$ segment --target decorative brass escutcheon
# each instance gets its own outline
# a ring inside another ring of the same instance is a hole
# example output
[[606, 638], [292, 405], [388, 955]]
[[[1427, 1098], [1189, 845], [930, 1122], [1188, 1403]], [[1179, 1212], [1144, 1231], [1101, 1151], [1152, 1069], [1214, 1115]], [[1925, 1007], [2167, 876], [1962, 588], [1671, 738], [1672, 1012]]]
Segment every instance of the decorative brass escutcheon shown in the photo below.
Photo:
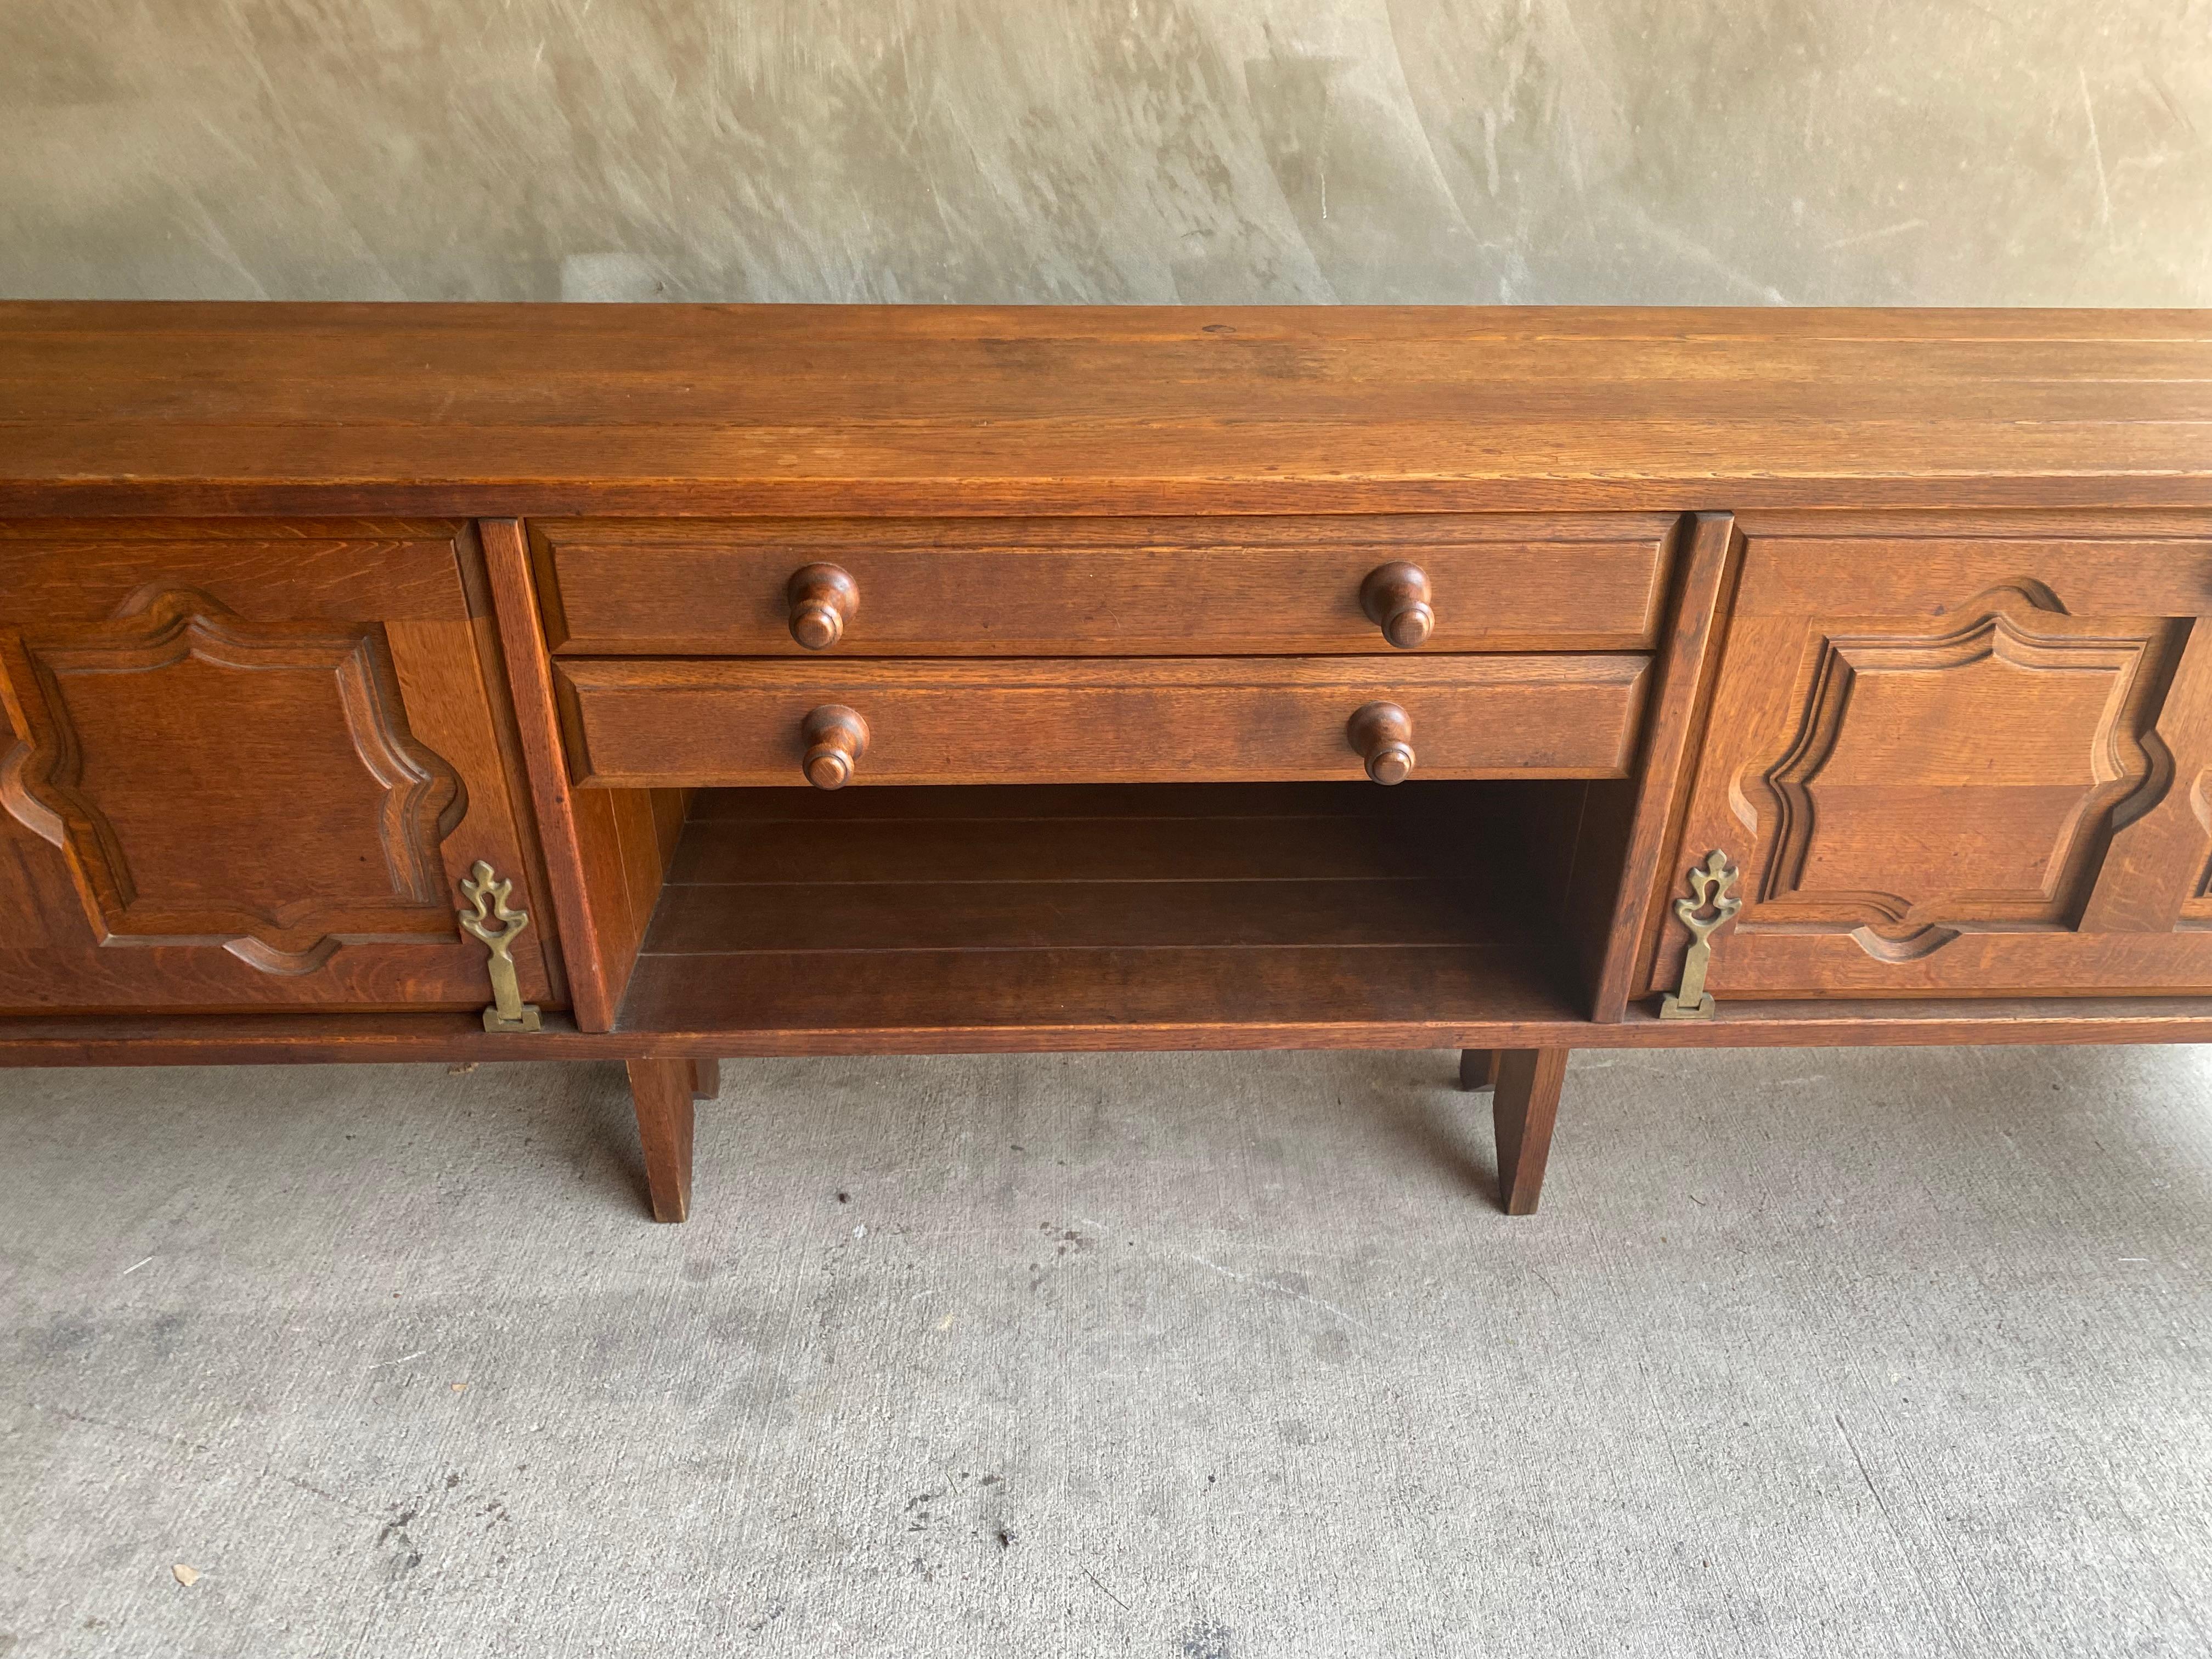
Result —
[[495, 1001], [482, 1014], [485, 1030], [495, 1032], [535, 1032], [540, 1029], [540, 1012], [537, 1006], [522, 1002], [511, 944], [529, 924], [528, 912], [509, 908], [507, 902], [514, 890], [511, 880], [497, 879], [490, 864], [478, 860], [459, 885], [474, 908], [457, 912], [460, 928], [486, 945], [489, 953], [489, 971]]
[[1692, 896], [1674, 901], [1674, 913], [1694, 938], [1686, 955], [1679, 990], [1663, 996], [1659, 1018], [1670, 1020], [1711, 1018], [1716, 1010], [1715, 1000], [1704, 988], [1711, 955], [1711, 935], [1740, 912], [1742, 902], [1729, 893], [1739, 873], [1717, 848], [1702, 866], [1693, 865], [1686, 874]]

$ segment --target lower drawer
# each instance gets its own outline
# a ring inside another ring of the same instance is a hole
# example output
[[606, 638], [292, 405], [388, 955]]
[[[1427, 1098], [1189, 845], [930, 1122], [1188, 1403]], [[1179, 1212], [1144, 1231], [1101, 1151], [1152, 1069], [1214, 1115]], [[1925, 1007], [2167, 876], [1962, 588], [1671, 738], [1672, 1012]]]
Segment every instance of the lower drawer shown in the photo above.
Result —
[[1629, 770], [1650, 659], [1624, 655], [887, 663], [569, 659], [556, 665], [572, 774], [576, 783], [626, 787], [885, 783], [1118, 782], [1357, 778], [1619, 777]]

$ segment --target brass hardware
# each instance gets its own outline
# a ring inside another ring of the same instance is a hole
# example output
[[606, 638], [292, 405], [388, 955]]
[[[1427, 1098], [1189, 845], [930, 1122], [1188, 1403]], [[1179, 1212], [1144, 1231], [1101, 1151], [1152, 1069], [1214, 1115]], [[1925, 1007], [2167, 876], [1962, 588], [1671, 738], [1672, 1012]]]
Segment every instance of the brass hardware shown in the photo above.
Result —
[[507, 907], [514, 883], [496, 878], [490, 864], [478, 860], [459, 885], [474, 909], [457, 912], [460, 928], [488, 946], [494, 1002], [483, 1012], [483, 1028], [492, 1032], [535, 1032], [540, 1029], [540, 1010], [522, 1001], [510, 945], [529, 923], [528, 913]]
[[[1694, 940], [1686, 955], [1679, 990], [1663, 997], [1659, 1017], [1668, 1021], [1711, 1018], [1717, 1006], [1705, 987], [1711, 951], [1710, 936], [1739, 913], [1742, 902], [1728, 892], [1740, 872], [1729, 866], [1723, 852], [1715, 849], [1703, 866], [1692, 866], [1686, 875], [1692, 896], [1674, 901], [1675, 915], [1692, 933]], [[1701, 919], [1699, 912], [1711, 912]]]

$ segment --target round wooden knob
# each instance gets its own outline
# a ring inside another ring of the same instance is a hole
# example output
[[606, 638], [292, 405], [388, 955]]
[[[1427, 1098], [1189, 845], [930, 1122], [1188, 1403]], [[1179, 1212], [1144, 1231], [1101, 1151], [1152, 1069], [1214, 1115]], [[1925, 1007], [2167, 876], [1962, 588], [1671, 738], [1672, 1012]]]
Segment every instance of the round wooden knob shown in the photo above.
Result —
[[1404, 781], [1412, 772], [1416, 760], [1412, 745], [1412, 720], [1405, 710], [1395, 703], [1378, 701], [1364, 705], [1352, 715], [1346, 728], [1351, 747], [1362, 757], [1368, 777], [1379, 784], [1393, 785]]
[[1363, 581], [1360, 597], [1364, 612], [1380, 627], [1386, 639], [1395, 647], [1411, 649], [1425, 643], [1433, 630], [1435, 621], [1429, 577], [1419, 567], [1407, 562], [1395, 562], [1375, 568]]
[[858, 605], [858, 586], [849, 573], [835, 564], [817, 563], [805, 566], [792, 575], [787, 587], [790, 633], [796, 642], [811, 650], [824, 650], [838, 643]]
[[809, 712], [802, 724], [802, 738], [806, 745], [802, 766], [808, 781], [821, 789], [837, 789], [849, 781], [869, 743], [867, 723], [857, 711], [842, 705], [823, 705]]

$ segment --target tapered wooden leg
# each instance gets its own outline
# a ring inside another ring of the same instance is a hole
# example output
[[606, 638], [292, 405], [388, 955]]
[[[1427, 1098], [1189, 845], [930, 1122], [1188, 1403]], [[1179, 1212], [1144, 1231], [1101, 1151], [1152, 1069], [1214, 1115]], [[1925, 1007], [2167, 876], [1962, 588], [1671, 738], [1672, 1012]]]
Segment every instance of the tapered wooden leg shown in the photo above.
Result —
[[1538, 1207], [1569, 1051], [1564, 1048], [1498, 1051], [1495, 1066], [1493, 1117], [1501, 1207], [1510, 1215], [1533, 1214]]
[[688, 1217], [692, 1176], [695, 1097], [709, 1098], [718, 1086], [718, 1063], [713, 1060], [635, 1060], [626, 1063], [645, 1160], [650, 1210], [658, 1222], [682, 1222]]
[[1484, 1049], [1462, 1049], [1460, 1058], [1459, 1086], [1464, 1091], [1478, 1091], [1491, 1088], [1495, 1081], [1495, 1063], [1498, 1051]]

